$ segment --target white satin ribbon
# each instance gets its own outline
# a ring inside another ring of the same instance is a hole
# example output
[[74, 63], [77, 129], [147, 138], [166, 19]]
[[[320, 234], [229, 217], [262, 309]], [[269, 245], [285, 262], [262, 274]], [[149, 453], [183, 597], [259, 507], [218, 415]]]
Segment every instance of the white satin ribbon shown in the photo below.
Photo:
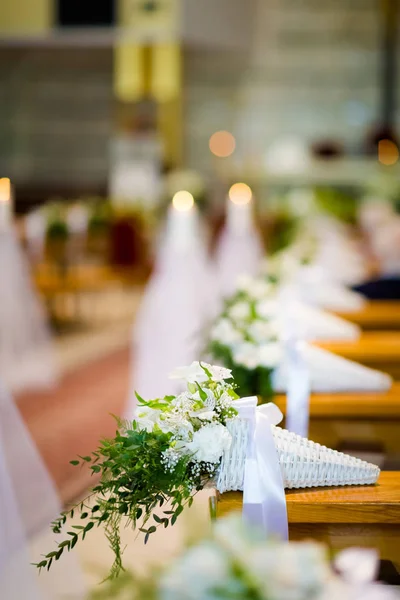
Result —
[[288, 379], [287, 388], [286, 421], [286, 429], [303, 437], [308, 437], [309, 420], [310, 390], [310, 381], [309, 368], [306, 361], [303, 350], [304, 343], [294, 339], [289, 339], [286, 344], [286, 355]]
[[280, 295], [284, 328], [283, 336], [285, 340], [285, 360], [287, 368], [287, 379], [286, 429], [303, 437], [308, 437], [309, 419], [310, 385], [309, 369], [304, 355], [302, 339], [306, 338], [306, 324], [301, 322], [297, 314], [297, 302], [298, 287], [294, 285], [283, 286]]
[[284, 540], [288, 540], [288, 525], [285, 494], [278, 455], [270, 426], [280, 423], [283, 417], [282, 413], [276, 405], [270, 403], [257, 407], [257, 397], [247, 397], [234, 402], [240, 417], [250, 422], [245, 468], [243, 492], [243, 515], [246, 520], [257, 527], [262, 527], [268, 535], [272, 535]]

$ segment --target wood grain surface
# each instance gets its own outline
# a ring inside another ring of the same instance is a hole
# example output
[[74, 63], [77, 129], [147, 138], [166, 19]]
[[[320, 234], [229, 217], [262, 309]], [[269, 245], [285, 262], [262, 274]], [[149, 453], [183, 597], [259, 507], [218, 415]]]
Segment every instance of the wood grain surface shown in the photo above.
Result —
[[363, 309], [356, 312], [344, 313], [346, 312], [337, 313], [340, 317], [357, 324], [363, 329], [368, 330], [400, 330], [400, 301], [391, 301], [368, 301]]
[[355, 341], [341, 341], [321, 342], [315, 343], [315, 345], [354, 361], [386, 372], [396, 379], [400, 379], [400, 331], [367, 331], [362, 333], [360, 339]]
[[[311, 395], [310, 402], [310, 417], [324, 417], [328, 419], [336, 417], [346, 417], [360, 419], [366, 417], [381, 420], [389, 418], [400, 419], [400, 381], [395, 381], [389, 390], [381, 392], [354, 392], [332, 393], [315, 393]], [[285, 415], [286, 409], [286, 395], [276, 395], [274, 401]]]

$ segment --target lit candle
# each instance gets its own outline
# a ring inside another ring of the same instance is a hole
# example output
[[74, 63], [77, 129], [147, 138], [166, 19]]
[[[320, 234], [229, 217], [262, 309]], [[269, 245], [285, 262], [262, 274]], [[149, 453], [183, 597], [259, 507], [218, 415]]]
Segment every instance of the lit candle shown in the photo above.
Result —
[[252, 227], [252, 192], [250, 187], [244, 183], [236, 183], [230, 188], [226, 205], [226, 222], [227, 228], [235, 234], [240, 235], [251, 231]]
[[10, 178], [1, 178], [0, 181], [0, 229], [4, 229], [8, 228], [11, 222], [12, 212], [11, 185]]

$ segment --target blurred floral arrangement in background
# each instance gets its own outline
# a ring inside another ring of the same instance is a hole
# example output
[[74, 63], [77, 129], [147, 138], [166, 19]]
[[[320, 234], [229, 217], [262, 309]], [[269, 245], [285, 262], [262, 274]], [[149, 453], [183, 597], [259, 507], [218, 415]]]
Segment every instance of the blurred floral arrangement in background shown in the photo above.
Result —
[[214, 361], [219, 362], [232, 371], [239, 395], [243, 397], [255, 395], [260, 395], [264, 400], [273, 397], [272, 380], [272, 373], [282, 359], [283, 349], [281, 341], [282, 327], [277, 296], [277, 287], [273, 279], [255, 279], [248, 277], [243, 277], [239, 280], [237, 291], [234, 296], [226, 301], [223, 311], [211, 328], [206, 353]]
[[353, 188], [337, 187], [321, 187], [315, 187], [314, 193], [315, 199], [315, 205], [318, 210], [340, 221], [353, 226], [357, 221], [357, 215], [359, 204], [360, 195], [359, 191]]
[[233, 515], [216, 521], [207, 537], [201, 537], [163, 568], [155, 570], [144, 579], [131, 572], [124, 572], [120, 579], [108, 582], [93, 593], [90, 600], [107, 600], [112, 597], [118, 600], [343, 600], [394, 600], [399, 596], [390, 588], [375, 582], [378, 561], [374, 551], [355, 549], [346, 550], [337, 556], [332, 567], [326, 547], [312, 542], [280, 542], [266, 539], [261, 532], [246, 526], [240, 515]]

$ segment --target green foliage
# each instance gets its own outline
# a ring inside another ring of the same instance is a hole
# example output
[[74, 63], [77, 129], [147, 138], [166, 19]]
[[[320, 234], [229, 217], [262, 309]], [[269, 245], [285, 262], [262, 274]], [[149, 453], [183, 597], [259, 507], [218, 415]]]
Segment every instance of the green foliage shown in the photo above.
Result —
[[267, 238], [265, 241], [268, 252], [270, 256], [288, 248], [295, 240], [300, 228], [300, 219], [287, 212], [282, 210], [274, 216], [272, 226], [268, 232]]
[[357, 221], [358, 202], [358, 198], [355, 192], [344, 189], [336, 188], [320, 187], [315, 189], [315, 198], [318, 208], [323, 211], [346, 223], [353, 224]]
[[257, 395], [262, 397], [263, 401], [268, 401], [273, 397], [274, 393], [272, 386], [272, 369], [260, 366], [251, 370], [234, 362], [231, 350], [226, 346], [216, 341], [211, 341], [208, 348], [210, 353], [214, 359], [221, 362], [226, 368], [231, 369], [236, 385], [236, 390], [240, 397], [244, 397]]
[[[145, 535], [145, 544], [158, 526], [167, 527], [174, 524], [186, 505], [192, 505], [193, 489], [200, 490], [204, 484], [201, 475], [192, 474], [189, 464], [190, 456], [182, 456], [172, 471], [167, 471], [161, 460], [163, 451], [169, 448], [172, 434], [162, 432], [158, 427], [151, 432], [134, 429], [119, 429], [113, 439], [104, 440], [97, 451], [90, 456], [80, 457], [80, 461], [72, 461], [73, 465], [89, 465], [92, 473], [101, 475], [100, 483], [93, 488], [94, 505], [89, 504], [87, 500], [62, 515], [52, 523], [52, 532], [60, 534], [66, 524], [68, 516], [73, 517], [75, 511], [79, 510], [81, 519], [85, 524], [72, 526], [65, 539], [60, 542], [55, 550], [46, 554], [36, 566], [40, 569], [49, 569], [54, 561], [58, 561], [65, 550], [69, 551], [95, 527], [104, 526], [110, 546], [114, 553], [114, 562], [111, 569], [110, 578], [117, 577], [123, 569], [120, 533], [120, 525], [123, 518], [135, 527], [138, 521], [142, 519], [140, 530]], [[153, 512], [161, 508], [169, 500], [172, 510], [163, 510], [158, 515]]]

